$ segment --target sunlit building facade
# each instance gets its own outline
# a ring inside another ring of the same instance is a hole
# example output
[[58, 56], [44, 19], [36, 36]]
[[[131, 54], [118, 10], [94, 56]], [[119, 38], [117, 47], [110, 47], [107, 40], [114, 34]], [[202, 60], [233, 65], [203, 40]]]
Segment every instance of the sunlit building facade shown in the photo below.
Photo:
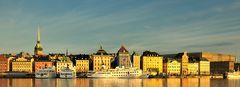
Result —
[[0, 72], [5, 72], [9, 71], [9, 63], [7, 57], [5, 55], [1, 55], [0, 53]]
[[111, 63], [113, 58], [112, 55], [108, 54], [105, 50], [102, 49], [102, 45], [99, 50], [98, 49], [97, 53], [95, 53], [92, 55], [91, 56], [93, 63], [93, 71], [98, 71], [104, 69], [110, 69], [111, 67]]
[[140, 55], [135, 51], [134, 51], [131, 57], [132, 61], [133, 67], [137, 67], [136, 68], [140, 69]]
[[87, 58], [81, 58], [77, 60], [76, 61], [76, 72], [88, 72], [89, 70], [89, 59]]
[[60, 72], [63, 68], [68, 67], [70, 69], [71, 69], [75, 71], [75, 67], [74, 67], [72, 62], [69, 57], [64, 57], [59, 61], [57, 61], [56, 66], [57, 69], [55, 70], [58, 72]]
[[199, 70], [198, 63], [196, 62], [194, 63], [188, 63], [188, 75], [198, 75]]
[[141, 64], [142, 62], [141, 68], [143, 71], [144, 72], [157, 72], [159, 74], [163, 72], [163, 57], [159, 55], [159, 54], [155, 52], [154, 52], [147, 51], [143, 52], [143, 54], [141, 58]]
[[32, 72], [34, 59], [32, 58], [26, 58], [23, 57], [19, 58], [13, 59], [12, 64], [12, 71], [15, 72]]
[[47, 67], [53, 67], [53, 62], [49, 61], [35, 61], [34, 64], [34, 68], [35, 72], [37, 72], [41, 69]]
[[181, 62], [178, 61], [173, 59], [171, 61], [171, 59], [167, 61], [166, 66], [166, 73], [169, 75], [180, 75], [181, 73], [180, 74], [181, 68]]
[[188, 53], [189, 55], [190, 56], [194, 58], [206, 58], [210, 63], [210, 71], [211, 73], [222, 74], [229, 71], [234, 71], [234, 64], [236, 61], [236, 56], [229, 54], [214, 53], [210, 52], [198, 52], [194, 53]]
[[129, 51], [123, 46], [121, 46], [121, 47], [118, 51], [117, 56], [118, 66], [122, 67], [121, 66], [127, 67], [131, 67], [131, 63]]
[[189, 58], [187, 54], [187, 50], [186, 52], [185, 50], [182, 56], [181, 65], [181, 74], [183, 75], [187, 75], [188, 73], [188, 68]]
[[199, 75], [210, 75], [210, 62], [204, 58], [200, 60], [199, 63]]

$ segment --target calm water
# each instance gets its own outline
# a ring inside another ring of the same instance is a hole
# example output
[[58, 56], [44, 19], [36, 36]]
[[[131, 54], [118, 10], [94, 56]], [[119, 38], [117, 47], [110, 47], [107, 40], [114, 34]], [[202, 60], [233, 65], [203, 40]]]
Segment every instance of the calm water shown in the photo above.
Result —
[[199, 78], [184, 78], [182, 79], [178, 78], [158, 79], [127, 79], [107, 78], [97, 78], [99, 79], [93, 78], [87, 78], [67, 79], [41, 79], [21, 78], [17, 78], [12, 79], [6, 78], [1, 78], [0, 81], [0, 87], [240, 87], [240, 79], [234, 79], [230, 80], [224, 79], [219, 79]]

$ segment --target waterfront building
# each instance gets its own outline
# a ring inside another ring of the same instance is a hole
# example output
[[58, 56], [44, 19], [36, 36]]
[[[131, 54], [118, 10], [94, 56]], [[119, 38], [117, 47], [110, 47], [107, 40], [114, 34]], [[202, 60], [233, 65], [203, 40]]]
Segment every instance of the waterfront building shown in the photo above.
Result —
[[33, 70], [32, 71], [33, 67], [32, 69], [33, 65], [34, 59], [30, 57], [31, 58], [22, 57], [18, 57], [20, 58], [16, 58], [12, 60], [12, 71], [15, 72], [32, 72]]
[[201, 58], [199, 62], [199, 75], [210, 75], [210, 63], [207, 59], [203, 58]]
[[34, 68], [35, 72], [37, 72], [41, 69], [45, 67], [53, 67], [54, 66], [52, 61], [46, 60], [43, 60], [39, 61], [35, 61], [34, 64]]
[[234, 71], [234, 64], [236, 61], [236, 56], [227, 54], [214, 53], [208, 52], [198, 52], [194, 53], [189, 53], [189, 57], [190, 56], [194, 58], [206, 58], [210, 63], [210, 72], [213, 73], [222, 74], [229, 71]]
[[113, 56], [109, 54], [104, 50], [103, 51], [102, 46], [99, 47], [101, 48], [97, 51], [98, 52], [91, 55], [91, 59], [93, 62], [93, 71], [98, 71], [104, 69], [110, 69], [111, 68], [111, 64], [113, 57]]
[[129, 51], [123, 46], [121, 46], [121, 47], [118, 51], [117, 56], [118, 66], [122, 67], [121, 66], [127, 67], [131, 67], [131, 63]]
[[90, 66], [89, 61], [90, 56], [88, 54], [88, 56], [80, 58], [79, 57], [76, 61], [76, 72], [88, 72], [89, 70], [89, 64]]
[[131, 56], [131, 60], [132, 60], [133, 67], [135, 67], [139, 69], [140, 69], [140, 56], [135, 50]]
[[[236, 61], [236, 56], [227, 54], [214, 53], [208, 52], [194, 52], [192, 53], [187, 53], [188, 57], [194, 59], [203, 58], [207, 59], [210, 63], [210, 73], [222, 74], [229, 71], [234, 71], [234, 64]], [[179, 55], [183, 53], [179, 53], [177, 54], [168, 54], [164, 55], [164, 57], [168, 57], [171, 58], [179, 56]]]
[[37, 43], [34, 49], [34, 55], [37, 56], [43, 56], [44, 54], [43, 53], [43, 49], [40, 43], [40, 28], [38, 24], [38, 28], [37, 39]]
[[6, 56], [2, 54], [0, 54], [0, 72], [8, 72], [9, 70], [9, 64], [8, 60]]
[[189, 58], [187, 54], [187, 50], [186, 52], [185, 50], [182, 56], [181, 63], [181, 74], [183, 75], [187, 75], [188, 73], [188, 61], [189, 63], [188, 58]]
[[181, 70], [181, 62], [177, 60], [173, 59], [169, 59], [168, 59], [166, 64], [165, 62], [166, 66], [166, 70], [165, 73], [167, 73], [169, 75], [180, 75], [181, 73], [180, 74]]
[[64, 68], [67, 67], [69, 67], [69, 69], [75, 70], [75, 67], [74, 67], [72, 62], [69, 57], [64, 57], [59, 61], [57, 61], [56, 65], [57, 69], [56, 69], [58, 73]]
[[198, 75], [198, 69], [199, 71], [198, 64], [197, 62], [191, 62], [189, 63], [188, 64], [188, 70], [187, 74], [190, 75]]
[[141, 57], [141, 68], [143, 71], [144, 72], [155, 72], [159, 74], [163, 72], [163, 57], [158, 54], [159, 53], [149, 51], [145, 51], [145, 53], [144, 51]]

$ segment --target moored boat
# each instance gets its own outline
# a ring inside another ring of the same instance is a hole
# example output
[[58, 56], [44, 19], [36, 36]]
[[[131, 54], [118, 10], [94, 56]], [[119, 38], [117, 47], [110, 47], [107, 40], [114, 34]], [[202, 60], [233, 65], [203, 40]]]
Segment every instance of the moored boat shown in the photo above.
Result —
[[240, 79], [240, 72], [238, 71], [234, 71], [236, 72], [228, 72], [226, 73], [226, 77], [229, 79], [233, 78]]
[[55, 67], [43, 67], [43, 68], [39, 70], [39, 71], [35, 73], [35, 77], [38, 78], [56, 78], [56, 76]]
[[75, 70], [73, 70], [67, 67], [66, 67], [62, 69], [59, 74], [60, 74], [60, 78], [67, 79], [76, 78], [76, 74]]
[[135, 68], [132, 67], [128, 68], [121, 67], [121, 68], [118, 67], [114, 69], [101, 70], [96, 72], [92, 72], [87, 74], [87, 77], [98, 78], [148, 78], [149, 75], [147, 74], [143, 74], [142, 70]]

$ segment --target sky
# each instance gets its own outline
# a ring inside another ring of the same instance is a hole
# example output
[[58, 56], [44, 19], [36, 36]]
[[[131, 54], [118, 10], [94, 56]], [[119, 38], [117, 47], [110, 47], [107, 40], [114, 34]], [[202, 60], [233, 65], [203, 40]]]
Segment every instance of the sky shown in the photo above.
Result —
[[105, 50], [110, 53], [117, 52], [121, 45], [124, 45], [130, 52], [137, 51], [140, 53], [146, 50], [154, 51], [160, 54], [178, 53], [186, 50], [189, 52], [199, 52], [203, 51], [220, 53], [236, 55], [239, 59], [240, 55], [240, 0], [0, 0], [0, 53], [17, 53], [23, 51], [33, 54], [34, 47], [37, 39], [37, 29], [39, 23], [41, 30], [41, 43], [46, 54], [51, 53], [64, 53], [67, 48], [71, 54], [88, 54], [95, 53], [99, 48], [101, 44]]

